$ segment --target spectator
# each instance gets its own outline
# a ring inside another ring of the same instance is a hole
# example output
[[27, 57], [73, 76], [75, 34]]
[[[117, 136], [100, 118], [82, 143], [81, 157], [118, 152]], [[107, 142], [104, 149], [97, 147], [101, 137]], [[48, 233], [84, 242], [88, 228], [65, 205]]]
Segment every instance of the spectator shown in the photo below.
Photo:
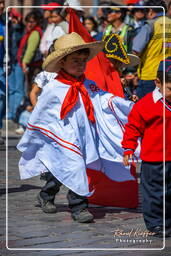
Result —
[[[108, 8], [103, 8], [103, 6], [109, 6], [113, 4], [110, 2], [104, 1], [99, 3], [99, 7], [97, 11], [97, 15], [98, 25], [99, 32], [102, 32], [103, 33], [105, 29], [108, 24], [107, 20]], [[102, 39], [102, 36], [101, 37]]]
[[106, 27], [105, 35], [108, 35], [112, 33], [117, 33], [121, 38], [123, 42], [125, 48], [127, 52], [131, 52], [132, 44], [131, 45], [133, 34], [133, 27], [131, 27], [128, 25], [124, 23], [124, 21], [126, 13], [126, 9], [118, 7], [118, 5], [116, 4], [112, 4], [116, 6], [109, 9], [108, 10], [107, 20], [110, 24]]
[[[48, 50], [52, 42], [52, 32], [54, 28], [55, 24], [53, 23], [52, 16], [52, 12], [54, 8], [54, 7], [51, 6], [60, 6], [59, 4], [55, 3], [50, 3], [46, 5], [43, 5], [42, 7], [44, 10], [44, 16], [45, 16], [48, 18], [46, 18], [48, 22], [48, 23], [45, 30], [40, 43], [40, 50], [44, 57], [46, 57], [48, 52]], [[48, 13], [48, 17], [47, 17], [46, 13]]]
[[57, 8], [52, 11], [52, 21], [55, 25], [52, 31], [51, 38], [51, 44], [53, 44], [53, 41], [57, 39], [63, 35], [66, 35], [64, 34], [68, 33], [68, 24], [60, 14], [61, 13], [61, 9], [59, 8]]
[[56, 6], [56, 7], [60, 5], [55, 2], [50, 2], [52, 3], [44, 4], [42, 6], [43, 10], [44, 8], [43, 17], [43, 23], [42, 27], [43, 31], [45, 31], [49, 23], [49, 20], [51, 17], [52, 12], [53, 8], [52, 6]]
[[18, 108], [17, 107], [16, 114], [14, 120], [18, 125], [19, 123], [19, 126], [15, 131], [17, 134], [22, 135], [24, 132], [28, 122], [30, 116], [33, 109], [33, 107], [29, 99], [29, 97], [25, 96], [27, 97], [24, 97], [21, 103]]
[[133, 21], [132, 19], [132, 24], [129, 25], [132, 25], [134, 29], [134, 33], [135, 35], [139, 33], [137, 32], [139, 32], [141, 28], [144, 24], [146, 20], [145, 13], [144, 9], [140, 8], [133, 8], [132, 11]]
[[136, 94], [136, 90], [138, 83], [138, 77], [136, 72], [136, 68], [131, 67], [126, 69], [122, 72], [122, 76], [123, 76], [121, 79], [123, 85], [124, 93], [126, 99], [131, 100], [135, 102], [139, 99], [138, 98]]
[[[36, 11], [33, 11], [28, 14], [25, 19], [26, 23], [26, 31], [20, 43], [19, 49], [17, 55], [18, 60], [19, 64], [23, 71], [23, 77], [25, 73], [26, 74], [28, 79], [27, 81], [28, 83], [28, 87], [27, 89], [28, 91], [32, 88], [29, 88], [32, 82], [32, 78], [38, 73], [41, 71], [42, 60], [42, 56], [39, 50], [40, 38], [41, 40], [42, 34], [42, 30], [40, 26], [41, 16], [40, 17], [40, 12]], [[18, 100], [19, 104], [21, 102], [24, 92], [23, 90], [21, 96]]]
[[[149, 92], [153, 91], [155, 87], [155, 81], [157, 73], [157, 69], [160, 62], [164, 57], [167, 57], [171, 55], [171, 49], [170, 44], [171, 32], [170, 28], [171, 26], [171, 22], [169, 18], [165, 17], [165, 25], [166, 23], [165, 32], [165, 48], [163, 46], [164, 42], [163, 29], [163, 10], [160, 6], [163, 6], [167, 11], [166, 3], [162, 0], [148, 0], [145, 5], [149, 7], [147, 10], [147, 14], [148, 22], [142, 27], [140, 31], [136, 36], [133, 41], [133, 53], [139, 55], [141, 59], [141, 63], [138, 70], [138, 75], [140, 79], [138, 84], [137, 93], [138, 97], [141, 98]], [[155, 8], [156, 5], [160, 8]], [[153, 8], [150, 6], [154, 6]], [[165, 49], [165, 53], [164, 50]]]
[[97, 23], [95, 19], [93, 18], [95, 17], [89, 16], [85, 18], [84, 21], [84, 25], [85, 27], [92, 37], [94, 37], [98, 34]]
[[[23, 88], [24, 81], [24, 77], [23, 77], [21, 68], [18, 65], [17, 56], [17, 52], [19, 47], [20, 41], [24, 33], [24, 25], [22, 22], [22, 18], [21, 14], [14, 9], [11, 9], [9, 15], [11, 19], [9, 25], [9, 39], [8, 37], [9, 44], [10, 72], [9, 78], [8, 81], [8, 95], [9, 99], [8, 103], [8, 119], [14, 119], [16, 110], [21, 99], [20, 97], [21, 93], [21, 88]], [[18, 100], [19, 97], [19, 102]]]
[[5, 5], [5, 1], [4, 0], [0, 0], [0, 21], [4, 26], [6, 22], [6, 14], [4, 12]]

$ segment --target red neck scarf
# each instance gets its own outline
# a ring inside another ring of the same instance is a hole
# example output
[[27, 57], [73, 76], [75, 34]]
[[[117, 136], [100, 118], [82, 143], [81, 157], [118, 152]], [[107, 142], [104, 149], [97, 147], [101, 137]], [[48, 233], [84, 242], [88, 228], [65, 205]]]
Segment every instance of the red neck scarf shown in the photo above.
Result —
[[78, 96], [80, 92], [82, 98], [87, 115], [89, 120], [93, 123], [95, 123], [94, 112], [94, 110], [93, 105], [86, 89], [83, 83], [85, 79], [85, 75], [82, 75], [79, 80], [75, 78], [65, 72], [61, 70], [60, 70], [56, 79], [62, 83], [71, 85], [66, 95], [63, 103], [62, 106], [60, 115], [61, 119], [64, 119], [66, 116], [76, 104], [78, 100]]
[[22, 58], [24, 49], [27, 43], [29, 37], [32, 32], [36, 30], [37, 31], [39, 32], [41, 38], [42, 36], [42, 29], [38, 26], [34, 27], [32, 30], [28, 31], [26, 29], [26, 32], [22, 38], [20, 42], [19, 48], [17, 54], [17, 59], [20, 65], [21, 67], [22, 65]]

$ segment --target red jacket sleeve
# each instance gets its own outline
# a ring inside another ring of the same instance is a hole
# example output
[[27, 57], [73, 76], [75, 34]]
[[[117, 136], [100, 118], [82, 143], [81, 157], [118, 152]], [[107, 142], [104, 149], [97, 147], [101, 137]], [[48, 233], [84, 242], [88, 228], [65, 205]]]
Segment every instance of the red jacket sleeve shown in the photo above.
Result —
[[140, 137], [142, 138], [144, 133], [145, 123], [143, 118], [138, 110], [137, 104], [135, 104], [132, 109], [129, 115], [128, 116], [128, 122], [125, 126], [125, 131], [123, 137], [122, 143], [122, 147], [125, 149], [129, 149], [135, 151], [137, 147], [138, 143], [138, 138]]

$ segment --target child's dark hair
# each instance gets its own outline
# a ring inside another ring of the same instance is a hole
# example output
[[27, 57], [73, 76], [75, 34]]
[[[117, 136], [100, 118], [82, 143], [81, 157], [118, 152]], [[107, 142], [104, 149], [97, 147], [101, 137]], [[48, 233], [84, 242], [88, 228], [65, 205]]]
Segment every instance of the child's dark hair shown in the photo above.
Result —
[[52, 10], [52, 14], [53, 12], [56, 13], [58, 15], [60, 15], [61, 9], [62, 8], [56, 8]]
[[25, 16], [25, 20], [27, 23], [30, 19], [30, 18], [34, 19], [39, 25], [41, 22], [43, 17], [41, 13], [39, 12], [41, 11], [36, 10], [34, 11], [33, 11], [27, 14], [26, 18]]
[[[146, 0], [144, 4], [145, 6], [149, 6], [148, 10], [147, 8], [146, 10], [148, 13], [149, 9], [153, 9], [156, 13], [163, 12], [163, 8], [164, 8], [166, 13], [167, 11], [167, 5], [165, 1], [163, 0]], [[158, 6], [160, 8], [155, 8], [156, 7]], [[154, 5], [154, 8], [153, 7]]]
[[[84, 48], [86, 49], [81, 49], [74, 52], [71, 53], [83, 54], [88, 55], [90, 54], [90, 49], [88, 48]], [[66, 56], [62, 59], [65, 60], [66, 60], [67, 56], [71, 55], [70, 54]]]
[[165, 82], [167, 83], [171, 82], [171, 73], [166, 73], [162, 71], [158, 71], [157, 73], [157, 77], [160, 81], [162, 85], [164, 82], [164, 74], [165, 76]]
[[90, 20], [93, 24], [93, 30], [97, 31], [98, 29], [98, 25], [96, 21], [93, 16], [87, 16], [86, 18], [85, 16], [84, 23], [86, 20]]

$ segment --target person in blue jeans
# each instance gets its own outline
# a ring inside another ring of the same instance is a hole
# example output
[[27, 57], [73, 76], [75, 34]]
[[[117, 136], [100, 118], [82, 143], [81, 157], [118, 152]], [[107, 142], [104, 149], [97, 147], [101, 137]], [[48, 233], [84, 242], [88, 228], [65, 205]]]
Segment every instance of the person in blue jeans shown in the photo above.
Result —
[[24, 89], [24, 74], [21, 67], [18, 63], [17, 58], [17, 53], [20, 41], [24, 33], [24, 26], [21, 19], [21, 15], [16, 11], [10, 12], [11, 20], [9, 24], [9, 35], [10, 45], [9, 49], [10, 65], [10, 72], [8, 80], [8, 119], [14, 119], [17, 108], [20, 104], [25, 94]]

